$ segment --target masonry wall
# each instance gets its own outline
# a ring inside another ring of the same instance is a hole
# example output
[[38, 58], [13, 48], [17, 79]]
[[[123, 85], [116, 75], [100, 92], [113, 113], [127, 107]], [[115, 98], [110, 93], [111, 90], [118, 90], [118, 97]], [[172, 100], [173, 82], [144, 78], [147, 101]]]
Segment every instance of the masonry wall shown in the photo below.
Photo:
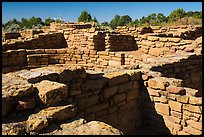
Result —
[[[33, 95], [27, 94], [21, 97], [17, 96], [13, 96], [13, 100], [12, 104], [8, 104], [7, 98], [8, 96], [4, 96], [4, 106], [7, 105], [9, 110], [5, 113], [4, 117], [14, 112], [18, 113], [18, 114], [30, 109], [39, 111], [41, 109], [54, 106], [62, 106], [65, 104], [75, 104], [77, 108], [77, 115], [72, 119], [80, 117], [85, 119], [88, 121], [97, 120], [105, 122], [117, 128], [126, 134], [130, 134], [140, 126], [141, 122], [140, 110], [140, 106], [138, 101], [140, 94], [140, 83], [141, 75], [140, 71], [134, 70], [123, 70], [115, 72], [98, 73], [92, 72], [85, 72], [85, 70], [80, 68], [72, 69], [68, 69], [64, 67], [48, 67], [43, 70], [40, 68], [35, 70], [27, 71], [20, 71], [15, 73], [16, 79], [22, 82], [22, 78], [27, 81], [32, 88], [26, 90]], [[19, 102], [24, 101], [27, 105], [27, 107], [19, 107]], [[51, 86], [49, 85], [55, 81], [57, 86]], [[4, 75], [5, 81], [6, 79], [6, 75]], [[45, 93], [43, 87], [46, 91]]]
[[183, 80], [179, 79], [162, 77], [156, 76], [158, 77], [152, 77], [145, 74], [142, 76], [144, 81], [143, 91], [141, 95], [141, 101], [144, 106], [143, 113], [142, 112], [144, 125], [150, 125], [152, 130], [160, 131], [162, 134], [185, 135], [198, 135], [202, 134], [202, 97], [198, 97], [198, 90], [193, 89], [184, 87]]
[[202, 43], [201, 37], [197, 38], [194, 42], [194, 40], [185, 40], [181, 38], [162, 37], [159, 37], [148, 35], [142, 35], [139, 37], [140, 39], [141, 40], [137, 41], [138, 47], [143, 53], [148, 54], [154, 56], [161, 56], [169, 54], [172, 54], [183, 51], [188, 52], [193, 52], [199, 47], [199, 43]]
[[50, 34], [44, 33], [40, 33], [42, 34], [37, 34], [33, 37], [35, 38], [24, 38], [22, 41], [22, 39], [10, 41], [2, 43], [2, 50], [4, 51], [9, 50], [26, 49], [46, 49], [59, 48], [66, 47], [66, 44], [62, 33], [54, 33]]
[[173, 63], [171, 64], [167, 64], [160, 66], [151, 68], [151, 70], [157, 71], [162, 73], [162, 76], [167, 77], [182, 79], [185, 87], [193, 88], [198, 90], [199, 96], [202, 96], [202, 56], [200, 55], [193, 55], [188, 58], [184, 59], [182, 59], [178, 62]]
[[3, 42], [9, 39], [18, 39], [16, 38], [21, 37], [21, 34], [20, 33], [2, 33], [2, 42]]
[[107, 33], [105, 39], [105, 47], [106, 51], [128, 51], [135, 50], [137, 49], [136, 44], [136, 43], [133, 36], [127, 35], [115, 34]]

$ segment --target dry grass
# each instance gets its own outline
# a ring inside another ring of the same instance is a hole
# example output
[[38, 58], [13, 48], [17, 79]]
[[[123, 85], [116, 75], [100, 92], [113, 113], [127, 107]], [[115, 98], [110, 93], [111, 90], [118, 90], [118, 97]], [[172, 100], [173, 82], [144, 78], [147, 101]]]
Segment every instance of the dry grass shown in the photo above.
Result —
[[162, 23], [161, 26], [173, 26], [188, 25], [202, 25], [202, 19], [198, 19], [193, 17], [184, 17], [186, 18], [182, 18], [176, 21], [168, 23]]

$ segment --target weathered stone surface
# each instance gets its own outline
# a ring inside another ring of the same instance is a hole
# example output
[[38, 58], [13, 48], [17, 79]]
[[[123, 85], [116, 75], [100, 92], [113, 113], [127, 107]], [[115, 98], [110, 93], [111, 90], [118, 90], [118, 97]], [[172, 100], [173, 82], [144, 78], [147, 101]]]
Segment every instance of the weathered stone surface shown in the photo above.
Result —
[[189, 88], [184, 87], [184, 88], [186, 91], [186, 95], [195, 96], [196, 97], [200, 96], [200, 95], [199, 91], [195, 89]]
[[84, 82], [81, 86], [82, 91], [86, 91], [94, 89], [100, 89], [105, 86], [106, 82], [106, 79], [102, 78], [100, 79], [92, 80], [88, 80]]
[[119, 88], [118, 91], [119, 93], [126, 92], [131, 89], [133, 88], [133, 83], [134, 82], [130, 81], [119, 85], [118, 88]]
[[190, 126], [198, 130], [201, 130], [202, 132], [202, 122], [196, 122], [192, 120], [187, 120], [186, 123]]
[[189, 97], [185, 95], [183, 96], [176, 96], [176, 100], [179, 102], [188, 104], [187, 103], [189, 102]]
[[154, 78], [150, 79], [148, 81], [148, 87], [150, 87], [154, 89], [156, 89], [165, 90], [168, 85], [168, 82], [164, 81], [159, 77]]
[[182, 110], [182, 103], [180, 103], [175, 101], [169, 100], [168, 105], [169, 103], [170, 108], [176, 111], [181, 112]]
[[113, 86], [121, 83], [127, 82], [129, 79], [128, 73], [127, 75], [126, 72], [121, 71], [123, 72], [118, 71], [120, 72], [115, 72], [105, 73], [104, 77], [108, 78], [108, 84], [109, 86]]
[[27, 121], [26, 120], [27, 130], [30, 131], [40, 131], [46, 127], [47, 127], [50, 122], [55, 121], [61, 121], [69, 119], [75, 116], [77, 110], [76, 106], [72, 105], [68, 105], [66, 106], [50, 107], [42, 110], [39, 112], [35, 114], [30, 115]]
[[201, 114], [202, 112], [202, 106], [196, 106], [188, 104], [183, 104], [183, 109], [188, 111], [197, 113]]
[[153, 96], [160, 97], [160, 93], [158, 92], [161, 90], [157, 90], [147, 87], [147, 92], [148, 90], [149, 95]]
[[128, 90], [127, 97], [127, 101], [132, 100], [138, 98], [139, 94], [139, 91], [137, 89], [133, 89], [129, 91]]
[[38, 93], [40, 98], [42, 102], [48, 106], [50, 106], [58, 102], [65, 100], [68, 94], [68, 90], [66, 85], [64, 84], [59, 83], [46, 80], [44, 80], [39, 83], [35, 84], [34, 86], [38, 89], [39, 93]]
[[118, 89], [118, 86], [112, 86], [114, 87], [109, 87], [104, 89], [104, 98], [108, 98], [112, 96], [117, 93]]
[[186, 92], [184, 88], [182, 87], [181, 87], [170, 86], [166, 88], [167, 92], [171, 93], [176, 94], [184, 95]]
[[196, 97], [190, 96], [189, 99], [189, 103], [195, 105], [202, 105], [202, 97]]
[[10, 123], [2, 124], [2, 135], [25, 135], [26, 133], [26, 131], [25, 126], [23, 122], [18, 122], [16, 123]]
[[186, 126], [188, 127], [183, 127], [183, 131], [188, 133], [192, 135], [201, 135], [202, 133], [202, 131], [196, 129], [191, 127], [192, 126]]
[[99, 96], [97, 95], [92, 95], [94, 96], [90, 96], [88, 99], [86, 98], [79, 99], [77, 103], [78, 103], [79, 108], [82, 109], [87, 108], [96, 104], [97, 104], [98, 100], [99, 100]]
[[2, 75], [2, 94], [6, 96], [17, 97], [21, 97], [29, 94], [34, 91], [33, 88], [32, 84], [29, 83], [25, 80], [16, 76], [12, 73], [8, 73], [4, 75]]
[[49, 70], [45, 68], [36, 68], [38, 69], [24, 70], [19, 71], [15, 74], [22, 78], [27, 80], [30, 83], [35, 83], [39, 82], [43, 80], [47, 80], [56, 81], [58, 76], [58, 75], [55, 71]]
[[71, 135], [123, 135], [123, 133], [117, 129], [112, 127], [112, 126], [106, 124], [102, 122], [96, 121], [92, 121], [90, 122], [89, 122], [85, 124], [83, 124], [75, 128], [70, 131], [68, 129], [68, 133], [66, 133], [66, 131], [61, 134], [63, 135], [68, 135], [66, 134]]
[[169, 108], [168, 104], [156, 103], [155, 102], [155, 107], [156, 111], [158, 111], [160, 113], [167, 115], [169, 115]]
[[126, 93], [121, 93], [123, 94], [118, 94], [114, 96], [114, 102], [117, 103], [118, 103], [126, 99]]

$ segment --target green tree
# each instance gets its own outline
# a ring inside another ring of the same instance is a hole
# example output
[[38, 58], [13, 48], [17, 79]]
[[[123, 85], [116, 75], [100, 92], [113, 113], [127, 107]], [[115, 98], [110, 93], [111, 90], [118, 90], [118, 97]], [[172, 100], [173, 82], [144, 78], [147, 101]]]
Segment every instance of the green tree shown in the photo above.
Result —
[[98, 23], [98, 21], [95, 16], [92, 20], [94, 22]]
[[168, 17], [166, 18], [168, 18], [168, 22], [170, 22], [175, 21], [184, 17], [185, 15], [185, 11], [183, 9], [179, 8], [179, 9], [172, 11]]
[[83, 10], [81, 14], [78, 18], [78, 22], [90, 22], [92, 19], [91, 15], [85, 10], [84, 11]]
[[109, 23], [105, 21], [101, 23], [101, 26], [109, 26]]
[[118, 26], [118, 22], [120, 18], [120, 16], [119, 15], [115, 15], [114, 20], [113, 18], [110, 22], [110, 26], [113, 30], [114, 29]]
[[132, 18], [128, 15], [124, 15], [123, 17], [122, 15], [118, 21], [118, 26], [122, 26], [126, 25], [131, 22], [132, 22]]
[[20, 23], [20, 27], [25, 29], [29, 28], [29, 23], [28, 19], [24, 18], [22, 18]]
[[166, 20], [166, 15], [165, 17], [162, 13], [158, 13], [156, 19], [158, 24], [160, 25], [160, 23], [165, 22], [166, 22], [167, 18]]
[[29, 21], [29, 28], [33, 28], [39, 24], [44, 25], [44, 23], [43, 23], [41, 18], [37, 17], [39, 18], [35, 18], [34, 16], [30, 18]]
[[44, 23], [46, 26], [50, 26], [50, 23], [55, 22], [55, 20], [50, 18], [46, 18], [44, 22]]
[[55, 22], [57, 23], [61, 23], [63, 21], [59, 19], [56, 19]]
[[140, 20], [139, 24], [141, 25], [147, 23], [148, 21], [148, 19], [147, 18], [143, 16]]

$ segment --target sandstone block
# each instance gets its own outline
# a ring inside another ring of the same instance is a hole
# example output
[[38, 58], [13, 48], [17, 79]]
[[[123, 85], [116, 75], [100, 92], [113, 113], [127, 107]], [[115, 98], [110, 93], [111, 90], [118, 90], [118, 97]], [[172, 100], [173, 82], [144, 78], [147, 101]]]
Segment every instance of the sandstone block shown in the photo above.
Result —
[[196, 106], [188, 104], [183, 104], [183, 109], [188, 111], [201, 114], [202, 112], [202, 106]]
[[176, 111], [181, 112], [182, 110], [182, 103], [177, 102], [175, 101], [169, 100], [169, 102], [168, 103], [171, 109]]
[[16, 76], [12, 73], [8, 73], [2, 76], [2, 94], [3, 94], [8, 97], [20, 97], [25, 96], [29, 94], [34, 91], [33, 85], [29, 83], [24, 79], [20, 78]]
[[127, 97], [127, 101], [132, 100], [138, 98], [139, 94], [139, 91], [137, 89], [133, 89], [129, 91], [128, 90]]
[[77, 111], [76, 106], [70, 105], [65, 106], [51, 107], [42, 110], [39, 112], [35, 114], [30, 115], [27, 121], [26, 122], [27, 130], [30, 131], [40, 131], [46, 127], [47, 127], [50, 122], [55, 121], [60, 121], [68, 119], [73, 117], [74, 115], [75, 117], [76, 111]]
[[152, 41], [156, 41], [159, 40], [159, 37], [152, 36], [148, 36], [148, 40]]
[[118, 86], [119, 88], [118, 92], [120, 93], [125, 92], [129, 91], [128, 90], [133, 88], [133, 82], [131, 81], [129, 82], [128, 82], [121, 84]]
[[68, 94], [68, 89], [66, 85], [64, 84], [59, 83], [46, 80], [44, 80], [39, 83], [35, 84], [35, 86], [38, 90], [39, 92], [39, 96], [42, 102], [48, 106], [54, 105], [55, 103], [60, 102], [65, 100]]
[[197, 97], [189, 96], [189, 103], [195, 105], [202, 105], [202, 97]]
[[39, 68], [35, 69], [27, 70], [22, 70], [18, 72], [16, 72], [17, 75], [22, 78], [27, 80], [28, 82], [32, 83], [36, 83], [46, 79], [47, 80], [51, 80], [56, 81], [58, 74], [54, 71], [43, 68]]
[[159, 90], [157, 90], [147, 87], [147, 92], [148, 90], [149, 95], [153, 96], [160, 97]]
[[148, 87], [150, 87], [154, 89], [156, 89], [165, 90], [168, 85], [168, 83], [159, 77], [155, 78], [153, 78], [148, 80]]
[[171, 109], [171, 115], [175, 117], [180, 118], [182, 117], [182, 113], [181, 112], [173, 111]]
[[187, 126], [190, 126], [198, 130], [202, 131], [202, 122], [197, 122], [192, 120], [188, 120], [185, 122], [189, 125]]
[[79, 98], [78, 102], [77, 102], [80, 109], [88, 108], [89, 107], [97, 104], [99, 99], [99, 96], [97, 95], [93, 95], [86, 98], [80, 99]]
[[202, 131], [196, 129], [191, 127], [192, 126], [186, 126], [188, 127], [183, 127], [183, 131], [188, 133], [192, 135], [201, 135], [202, 133]]
[[91, 80], [87, 80], [83, 83], [82, 83], [81, 87], [82, 91], [85, 91], [95, 89], [100, 89], [104, 87], [106, 83], [106, 79], [102, 78], [101, 79]]
[[111, 86], [112, 86], [126, 82], [129, 80], [129, 77], [127, 73], [123, 72], [109, 72], [111, 73], [106, 73], [105, 72], [104, 77], [108, 78], [108, 85]]
[[[102, 122], [96, 121], [93, 121], [89, 122], [78, 127], [77, 127], [70, 132], [74, 135], [123, 135], [123, 133], [117, 129], [112, 127], [112, 126], [106, 124]], [[65, 134], [66, 136], [66, 133]]]
[[167, 115], [169, 115], [169, 108], [168, 104], [156, 103], [155, 104], [155, 110], [159, 112], [160, 113]]
[[182, 87], [181, 87], [170, 86], [166, 88], [167, 92], [171, 93], [176, 94], [184, 95], [186, 92], [186, 90]]
[[114, 103], [118, 103], [121, 102], [126, 99], [126, 93], [121, 93], [123, 94], [118, 94], [114, 96]]
[[118, 86], [112, 86], [114, 87], [109, 87], [104, 89], [104, 98], [108, 98], [112, 96], [117, 93], [118, 89]]
[[169, 43], [170, 42], [174, 42], [177, 43], [181, 41], [181, 38], [168, 38]]
[[10, 123], [2, 124], [2, 135], [25, 135], [26, 134], [25, 130], [25, 126], [22, 122], [18, 122], [16, 123]]
[[86, 109], [85, 112], [86, 113], [94, 113], [108, 108], [109, 104], [108, 103], [104, 103], [102, 104], [96, 105], [92, 107]]
[[187, 103], [189, 102], [189, 97], [185, 95], [186, 96], [176, 96], [176, 100], [179, 102], [188, 104]]

